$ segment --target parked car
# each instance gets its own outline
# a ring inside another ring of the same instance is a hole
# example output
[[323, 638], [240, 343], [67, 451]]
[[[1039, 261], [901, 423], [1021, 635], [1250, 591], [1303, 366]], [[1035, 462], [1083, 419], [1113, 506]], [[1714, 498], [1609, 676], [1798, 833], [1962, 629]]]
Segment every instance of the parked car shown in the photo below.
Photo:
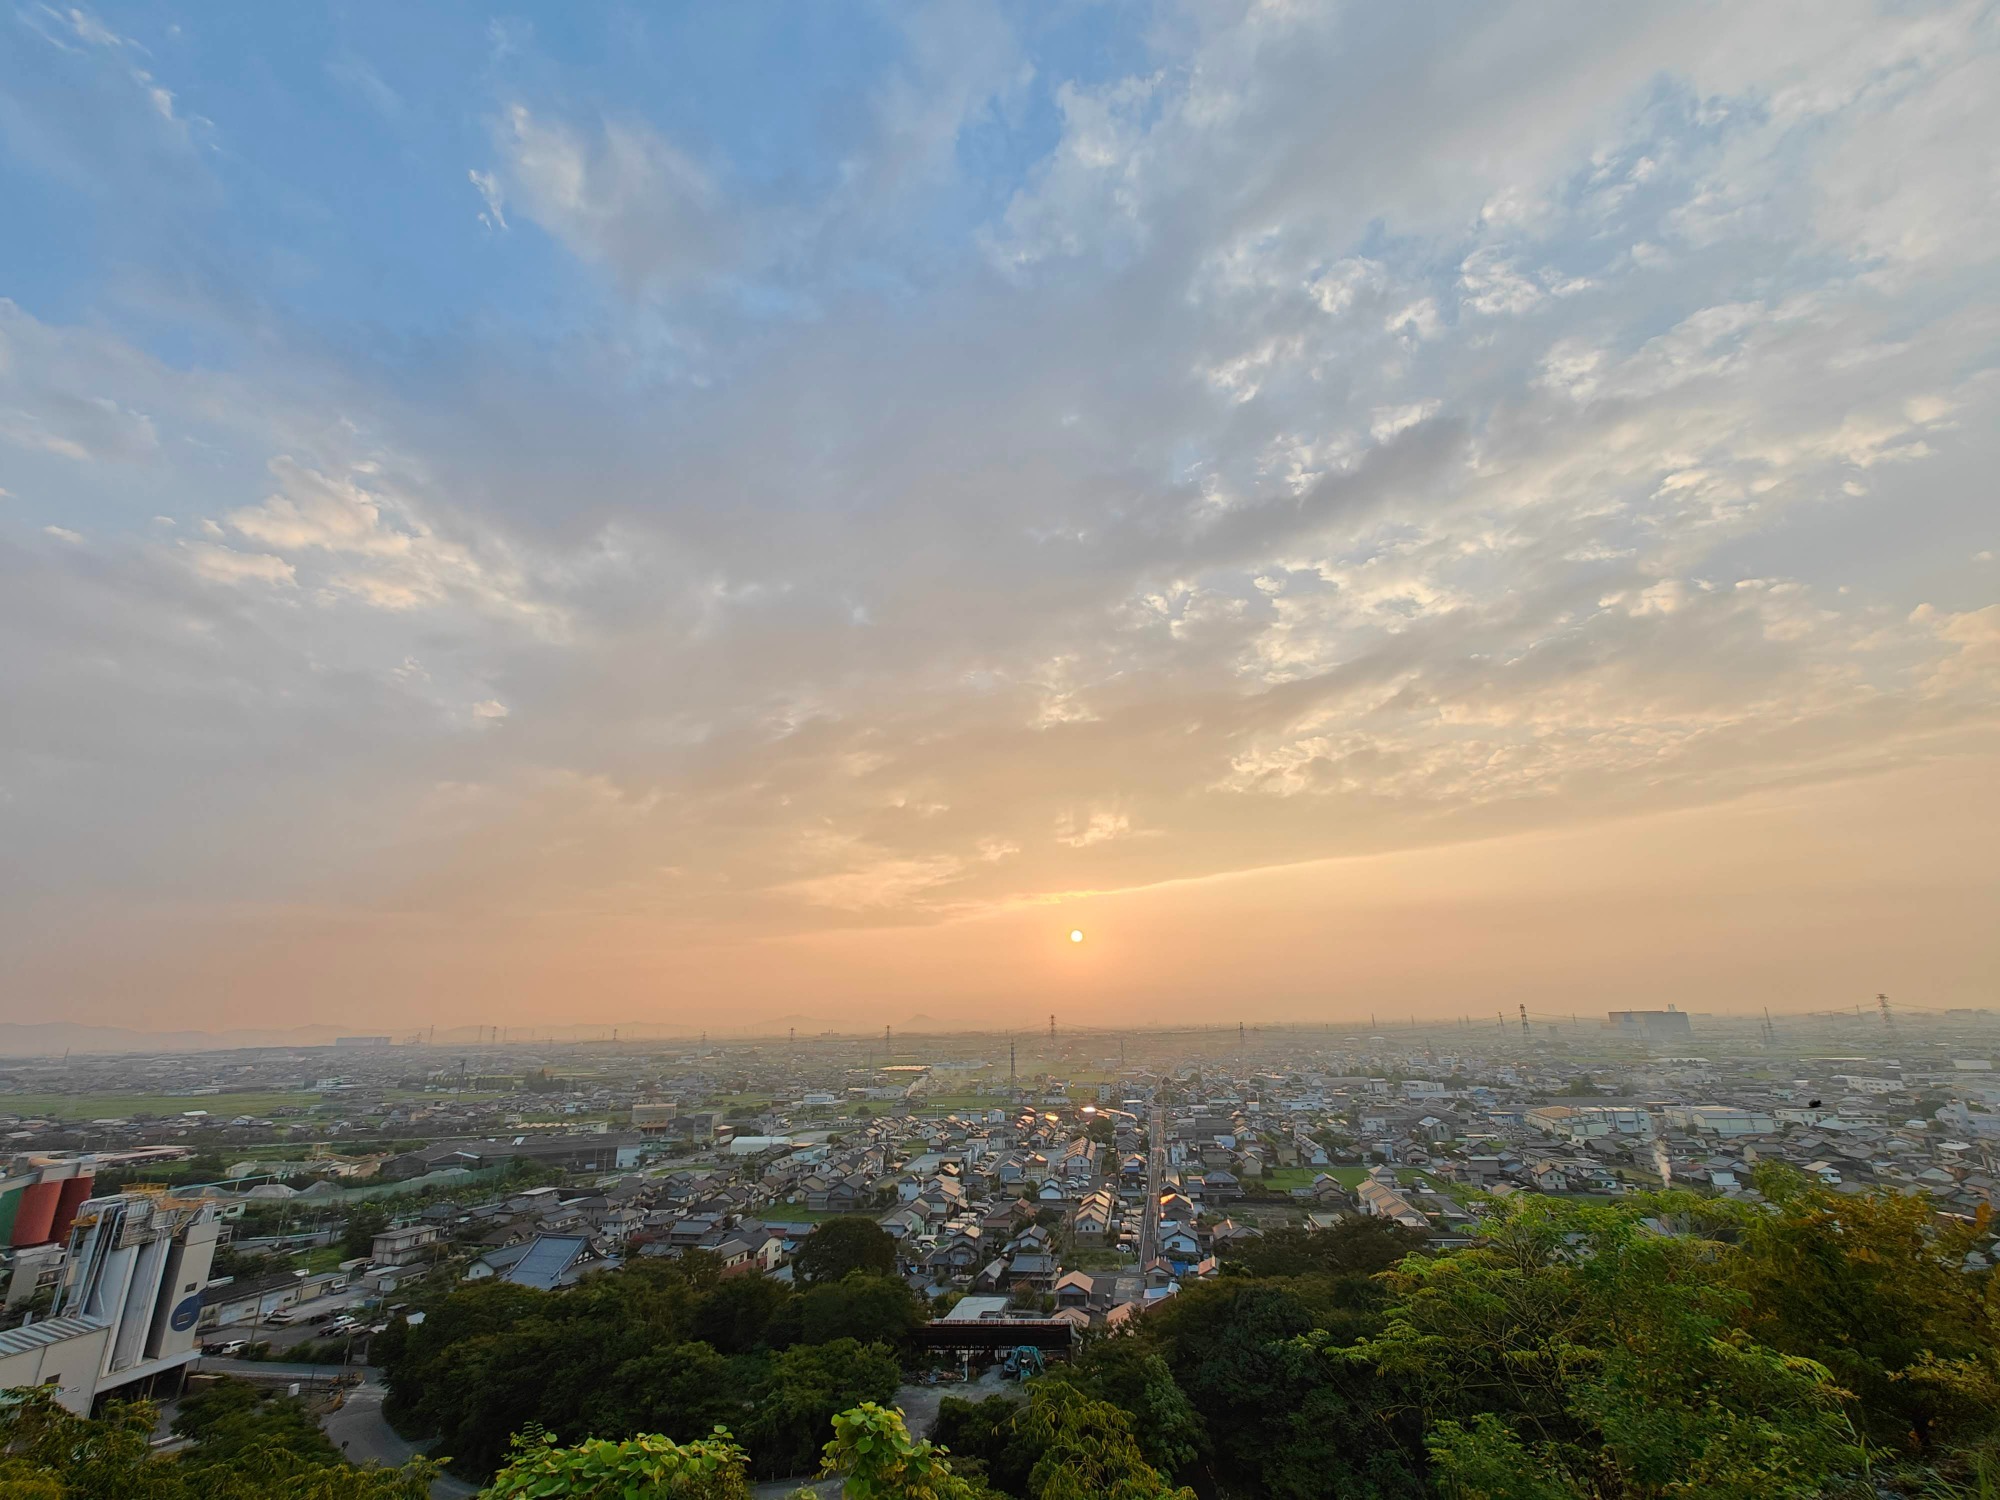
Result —
[[203, 1356], [226, 1358], [234, 1358], [243, 1355], [248, 1349], [248, 1341], [243, 1339], [234, 1339], [221, 1342], [202, 1345]]
[[343, 1335], [356, 1331], [360, 1325], [355, 1318], [347, 1315], [342, 1315], [332, 1319], [326, 1326], [326, 1334], [334, 1336]]
[[284, 1326], [292, 1321], [293, 1315], [289, 1310], [282, 1308], [272, 1310], [266, 1316], [265, 1321], [271, 1325]]

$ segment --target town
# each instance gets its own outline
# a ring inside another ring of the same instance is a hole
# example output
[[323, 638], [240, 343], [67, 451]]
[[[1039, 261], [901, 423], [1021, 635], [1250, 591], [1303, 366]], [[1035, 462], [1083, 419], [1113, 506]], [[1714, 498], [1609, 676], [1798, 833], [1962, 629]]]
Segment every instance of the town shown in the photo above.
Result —
[[[751, 1276], [785, 1286], [820, 1224], [867, 1220], [924, 1316], [908, 1345], [903, 1388], [981, 1386], [1035, 1373], [1272, 1248], [1377, 1219], [1431, 1252], [1472, 1245], [1486, 1217], [1521, 1195], [1599, 1204], [1665, 1188], [1756, 1202], [1759, 1165], [1776, 1162], [1837, 1193], [1923, 1194], [1936, 1213], [1980, 1227], [1964, 1269], [1987, 1267], [1986, 1223], [2000, 1186], [2000, 1016], [1894, 1008], [1884, 999], [1810, 1017], [1722, 1016], [1671, 1010], [1334, 1027], [1238, 1027], [1030, 1033], [539, 1044], [495, 1041], [449, 1049], [370, 1036], [319, 1048], [9, 1061], [0, 1068], [0, 1119], [11, 1157], [0, 1193], [7, 1333], [0, 1334], [0, 1387], [49, 1386], [78, 1414], [131, 1395], [171, 1400], [216, 1371], [286, 1384], [369, 1380], [372, 1344], [443, 1288], [488, 1281], [547, 1294], [652, 1261], [699, 1261], [721, 1279]], [[386, 1461], [414, 1452], [366, 1402], [345, 1402], [326, 1422]]]

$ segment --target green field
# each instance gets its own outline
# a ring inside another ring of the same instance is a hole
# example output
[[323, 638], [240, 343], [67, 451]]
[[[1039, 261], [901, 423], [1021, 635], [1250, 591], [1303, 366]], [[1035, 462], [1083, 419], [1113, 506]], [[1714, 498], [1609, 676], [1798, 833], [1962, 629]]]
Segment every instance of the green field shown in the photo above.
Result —
[[94, 1093], [64, 1094], [38, 1093], [0, 1094], [0, 1112], [30, 1117], [85, 1121], [104, 1118], [127, 1118], [137, 1115], [176, 1115], [199, 1109], [226, 1119], [242, 1114], [261, 1115], [279, 1108], [312, 1105], [321, 1101], [321, 1095], [309, 1092], [249, 1092], [214, 1095], [177, 1095]]
[[1007, 1107], [1009, 1101], [1002, 1095], [970, 1093], [926, 1095], [913, 1102], [925, 1114], [963, 1112]]
[[1261, 1178], [1244, 1178], [1243, 1182], [1246, 1190], [1257, 1184], [1267, 1191], [1286, 1193], [1299, 1188], [1309, 1188], [1320, 1174], [1322, 1169], [1305, 1167], [1284, 1167], [1267, 1170]]

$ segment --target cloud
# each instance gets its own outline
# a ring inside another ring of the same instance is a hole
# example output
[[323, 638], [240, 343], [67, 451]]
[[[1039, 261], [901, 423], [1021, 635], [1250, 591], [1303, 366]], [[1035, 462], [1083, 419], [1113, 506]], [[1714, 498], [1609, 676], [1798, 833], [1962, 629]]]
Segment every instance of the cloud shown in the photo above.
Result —
[[232, 584], [255, 582], [291, 585], [297, 580], [294, 565], [275, 555], [245, 552], [212, 543], [183, 541], [181, 545], [191, 566], [201, 577], [217, 583]]
[[279, 489], [259, 504], [240, 508], [225, 516], [229, 530], [278, 554], [330, 554], [339, 561], [321, 570], [328, 589], [381, 609], [403, 611], [461, 601], [489, 610], [554, 623], [556, 614], [534, 596], [530, 586], [495, 543], [488, 544], [495, 557], [482, 561], [473, 548], [443, 536], [420, 515], [418, 502], [384, 482], [378, 462], [362, 459], [343, 477], [321, 473], [283, 455], [270, 459], [269, 469]]
[[468, 178], [477, 191], [485, 205], [485, 210], [480, 216], [480, 221], [489, 228], [505, 231], [509, 228], [504, 211], [504, 193], [494, 173], [468, 169]]
[[[1864, 786], [1886, 768], [1993, 755], [1990, 481], [1999, 424], [1992, 236], [1943, 212], [1953, 185], [1986, 181], [1993, 23], [1975, 7], [1892, 13], [1838, 3], [1801, 10], [1494, 7], [1444, 37], [1396, 7], [1200, 6], [1108, 38], [1086, 75], [1040, 32], [973, 9], [891, 18], [833, 108], [746, 92], [739, 112], [606, 84], [595, 93], [521, 31], [493, 63], [492, 165], [466, 174], [508, 267], [447, 266], [477, 285], [479, 312], [402, 308], [306, 275], [188, 313], [176, 272], [76, 323], [0, 303], [0, 440], [13, 486], [91, 538], [59, 549], [0, 515], [0, 690], [27, 728], [0, 771], [36, 821], [8, 835], [51, 892], [101, 887], [113, 831], [134, 931], [183, 896], [222, 931], [282, 895], [341, 931], [542, 934], [550, 952], [593, 953], [609, 929], [659, 948], [991, 920], [1042, 901], [1710, 807], [1807, 783]], [[397, 146], [462, 164], [460, 139]]]
[[523, 103], [510, 106], [497, 140], [505, 157], [507, 181], [522, 210], [582, 258], [605, 265], [628, 290], [673, 283], [718, 269], [737, 236], [723, 197], [707, 171], [665, 136], [637, 120], [607, 121], [593, 129], [539, 115]]

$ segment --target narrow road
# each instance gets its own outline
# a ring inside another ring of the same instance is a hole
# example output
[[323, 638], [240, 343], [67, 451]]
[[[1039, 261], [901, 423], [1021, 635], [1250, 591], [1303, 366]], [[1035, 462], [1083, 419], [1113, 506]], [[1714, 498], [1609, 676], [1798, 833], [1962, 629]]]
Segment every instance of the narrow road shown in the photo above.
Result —
[[[361, 1375], [361, 1382], [349, 1391], [342, 1405], [322, 1418], [323, 1431], [350, 1462], [360, 1466], [373, 1462], [392, 1468], [425, 1451], [428, 1445], [413, 1444], [398, 1435], [381, 1414], [386, 1391], [376, 1370], [365, 1366], [298, 1365], [204, 1357], [199, 1366], [202, 1371], [253, 1380], [263, 1384], [299, 1382], [302, 1386], [330, 1384], [342, 1375]], [[464, 1500], [479, 1493], [477, 1485], [443, 1474], [432, 1481], [431, 1500]]]

